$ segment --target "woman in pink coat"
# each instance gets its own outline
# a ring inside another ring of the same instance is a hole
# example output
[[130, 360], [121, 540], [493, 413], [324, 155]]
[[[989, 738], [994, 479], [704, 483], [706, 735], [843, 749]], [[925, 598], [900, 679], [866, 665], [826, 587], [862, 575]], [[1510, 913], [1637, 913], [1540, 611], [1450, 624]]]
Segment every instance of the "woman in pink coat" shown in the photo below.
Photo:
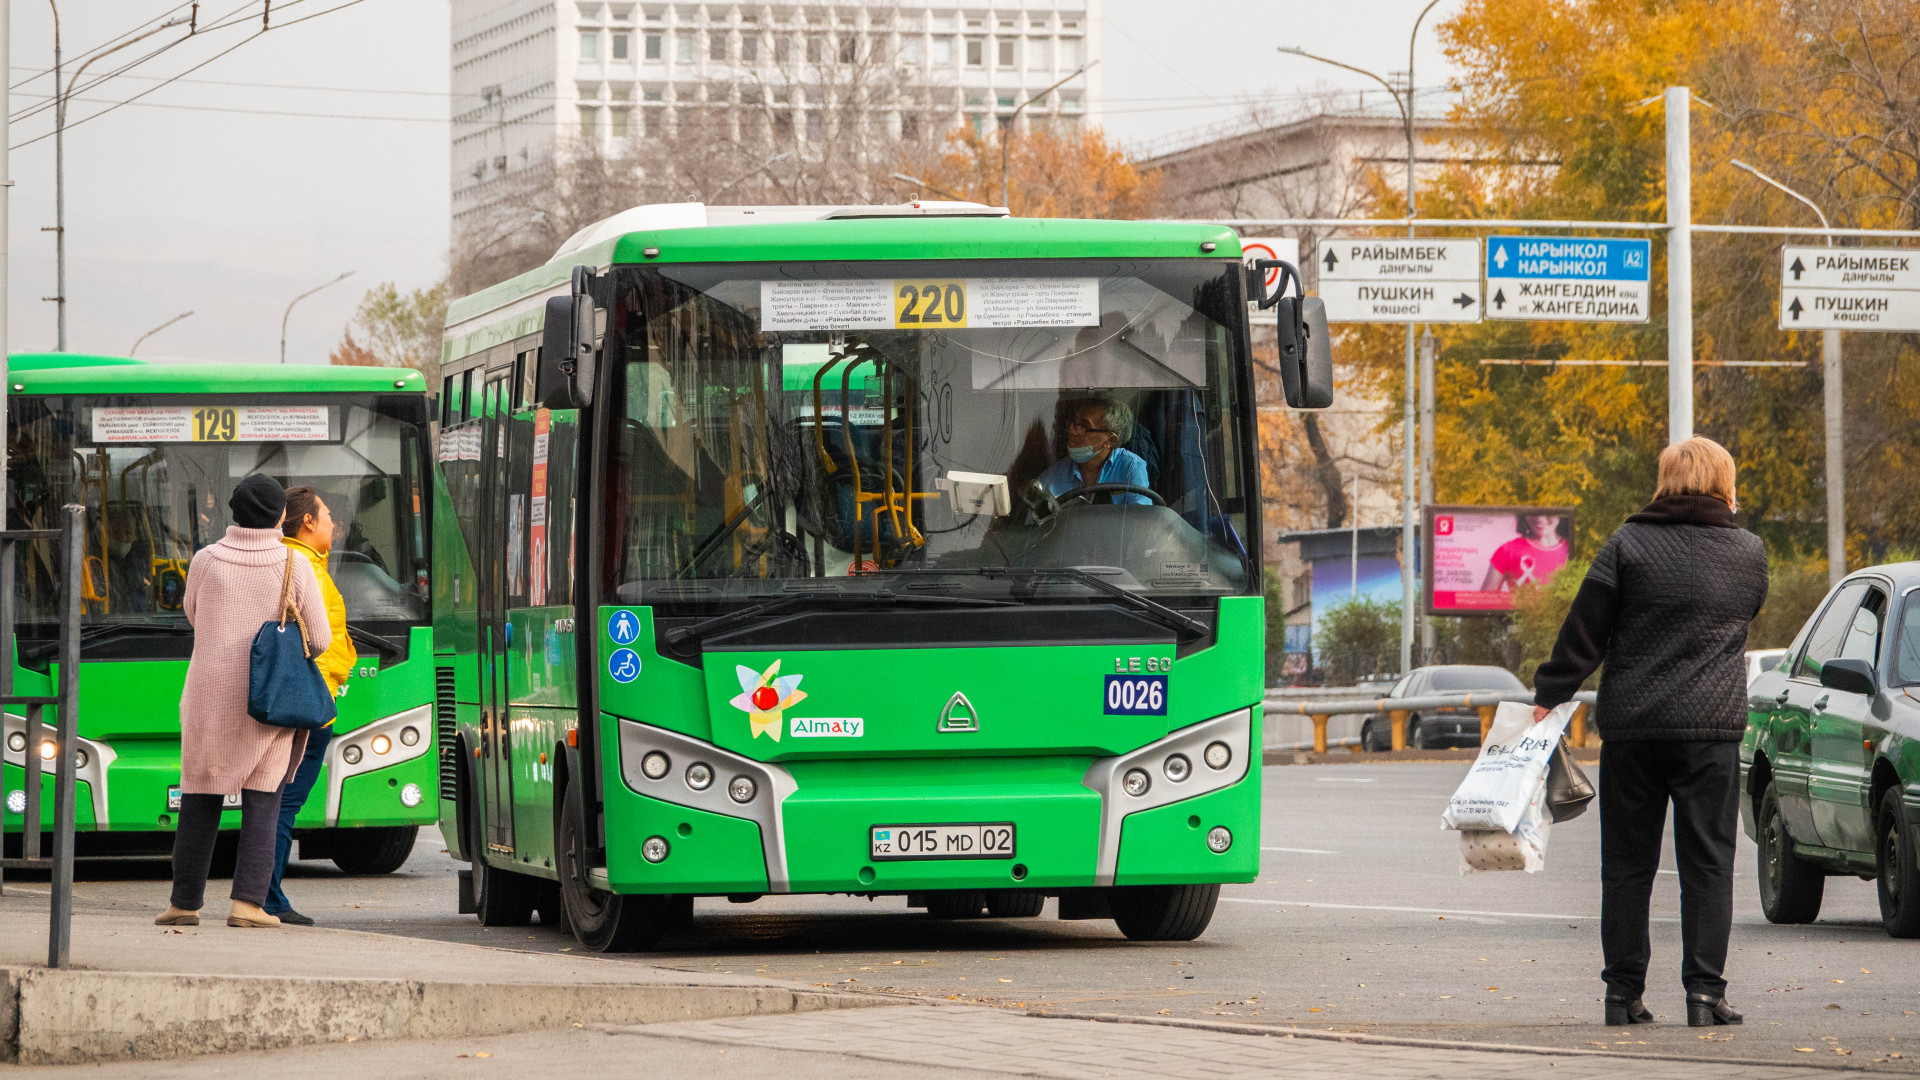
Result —
[[225, 797], [239, 796], [241, 825], [228, 926], [277, 927], [281, 920], [262, 910], [274, 865], [274, 841], [281, 790], [301, 757], [306, 733], [260, 724], [247, 713], [251, 642], [264, 622], [278, 619], [283, 582], [290, 573], [290, 598], [306, 624], [312, 654], [325, 650], [332, 640], [325, 604], [311, 564], [290, 554], [281, 542], [286, 493], [274, 479], [256, 473], [239, 482], [229, 502], [233, 523], [220, 541], [194, 554], [184, 596], [184, 612], [194, 628], [194, 646], [181, 701], [182, 798], [173, 856], [173, 884], [169, 909], [155, 921], [162, 925], [197, 925]]

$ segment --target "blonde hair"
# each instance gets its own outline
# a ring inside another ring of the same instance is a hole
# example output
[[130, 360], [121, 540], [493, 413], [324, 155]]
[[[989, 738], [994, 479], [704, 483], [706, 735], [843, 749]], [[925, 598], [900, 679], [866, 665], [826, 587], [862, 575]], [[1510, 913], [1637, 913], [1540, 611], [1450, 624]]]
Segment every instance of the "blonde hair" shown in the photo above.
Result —
[[1716, 441], [1700, 436], [1695, 436], [1666, 447], [1659, 456], [1657, 485], [1654, 498], [1691, 494], [1714, 496], [1727, 503], [1730, 508], [1737, 509], [1735, 462], [1730, 453]]

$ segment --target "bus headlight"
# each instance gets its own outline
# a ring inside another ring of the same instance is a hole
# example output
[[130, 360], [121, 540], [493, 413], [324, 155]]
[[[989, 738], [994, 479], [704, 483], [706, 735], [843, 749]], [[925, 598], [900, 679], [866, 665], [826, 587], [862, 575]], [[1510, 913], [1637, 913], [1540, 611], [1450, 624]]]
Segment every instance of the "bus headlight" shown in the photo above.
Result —
[[349, 765], [357, 765], [362, 759], [363, 753], [358, 744], [350, 744], [344, 748], [341, 755], [344, 762]]
[[23, 814], [26, 806], [26, 792], [21, 789], [16, 789], [7, 793], [6, 800], [6, 806], [8, 811], [15, 814]]
[[371, 741], [371, 748], [376, 755], [386, 755], [392, 748], [392, 741], [388, 736], [381, 734], [374, 737]]
[[753, 780], [745, 775], [734, 777], [730, 782], [728, 789], [729, 796], [737, 803], [745, 804], [753, 800], [757, 792], [757, 788]]
[[403, 805], [408, 808], [418, 807], [422, 801], [423, 795], [420, 786], [414, 783], [408, 783], [401, 789], [399, 797]]
[[76, 769], [85, 769], [89, 763], [90, 759], [88, 752], [83, 746], [76, 750], [75, 757], [75, 765]]
[[696, 762], [688, 767], [685, 776], [686, 783], [689, 788], [696, 791], [703, 791], [711, 785], [713, 778], [712, 770], [708, 765], [702, 762]]
[[667, 755], [658, 751], [654, 751], [646, 754], [642, 759], [641, 768], [643, 775], [650, 780], [658, 780], [664, 777], [670, 771], [671, 765], [670, 760]]
[[1225, 768], [1232, 762], [1232, 753], [1230, 748], [1226, 743], [1216, 741], [1208, 745], [1204, 752], [1204, 761], [1208, 767], [1217, 771]]
[[1124, 774], [1122, 782], [1124, 791], [1130, 796], [1137, 797], [1144, 796], [1151, 787], [1150, 776], [1142, 769], [1134, 768], [1129, 770]]
[[7, 738], [7, 746], [10, 751], [17, 753], [22, 752], [27, 744], [26, 735], [21, 731], [10, 732]]
[[660, 863], [668, 856], [670, 849], [668, 842], [661, 836], [653, 836], [646, 839], [642, 845], [641, 852], [645, 860], [651, 863]]
[[420, 732], [416, 727], [409, 726], [403, 728], [400, 733], [400, 740], [403, 745], [409, 747], [417, 745], [420, 739]]
[[39, 749], [39, 753], [42, 760], [47, 761], [51, 761], [56, 757], [57, 751], [57, 746], [55, 742], [51, 740], [47, 740], [42, 743]]
[[1187, 779], [1191, 772], [1191, 762], [1185, 755], [1175, 753], [1165, 759], [1163, 767], [1164, 774], [1171, 782], [1179, 783]]
[[1206, 839], [1207, 845], [1211, 851], [1217, 854], [1223, 854], [1231, 847], [1233, 839], [1229, 830], [1222, 826], [1216, 826], [1209, 831]]

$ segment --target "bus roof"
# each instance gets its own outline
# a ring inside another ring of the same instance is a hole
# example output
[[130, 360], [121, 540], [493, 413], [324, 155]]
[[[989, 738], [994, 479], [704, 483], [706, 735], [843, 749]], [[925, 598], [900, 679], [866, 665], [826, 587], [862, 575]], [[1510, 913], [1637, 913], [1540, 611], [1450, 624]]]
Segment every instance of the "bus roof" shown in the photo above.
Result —
[[[425, 378], [415, 369], [350, 366], [240, 364], [152, 363], [124, 358], [62, 354], [26, 354], [9, 358], [9, 390], [16, 394], [171, 394], [425, 391]], [[49, 356], [73, 361], [60, 367], [45, 362]]]
[[[652, 217], [668, 227], [614, 233], [576, 250], [571, 241], [544, 266], [452, 302], [448, 310], [449, 327], [569, 282], [572, 266], [643, 263], [1109, 258], [1240, 258], [1240, 238], [1226, 226], [1177, 222], [1023, 218], [981, 214], [969, 205], [948, 213], [924, 212], [903, 205], [898, 216], [877, 216], [881, 208], [789, 208], [780, 220], [757, 222], [734, 209], [683, 204], [627, 210], [602, 224]], [[795, 210], [821, 212], [813, 220], [794, 220]], [[828, 211], [851, 216], [826, 217]]]

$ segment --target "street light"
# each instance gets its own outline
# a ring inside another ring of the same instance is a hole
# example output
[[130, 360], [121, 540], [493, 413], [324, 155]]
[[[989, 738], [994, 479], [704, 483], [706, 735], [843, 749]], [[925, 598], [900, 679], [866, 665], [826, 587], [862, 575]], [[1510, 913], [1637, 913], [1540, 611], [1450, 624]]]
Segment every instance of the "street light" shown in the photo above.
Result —
[[128, 356], [132, 357], [136, 354], [139, 347], [145, 340], [164, 329], [193, 315], [195, 311], [189, 310], [173, 317], [144, 333], [136, 340], [128, 352]]
[[55, 302], [57, 330], [56, 351], [63, 352], [67, 349], [66, 259], [64, 213], [64, 130], [68, 101], [86, 68], [100, 59], [172, 27], [193, 24], [192, 17], [176, 17], [93, 55], [83, 62], [63, 88], [61, 83], [62, 67], [58, 8], [55, 0], [49, 0], [53, 13], [54, 63], [52, 68], [55, 121], [56, 224], [52, 229], [56, 235], [56, 295], [42, 299]]
[[901, 181], [931, 192], [952, 201], [961, 202], [970, 201], [959, 196], [941, 189], [919, 178], [899, 172], [890, 174], [890, 179]]
[[1005, 127], [1000, 133], [1001, 154], [1000, 173], [1000, 205], [1005, 208], [1008, 203], [1008, 176], [1010, 144], [1017, 128], [1017, 121], [1024, 109], [1098, 64], [1100, 60], [1094, 59], [1048, 87], [1038, 92], [1019, 104], [1009, 116]]
[[793, 156], [793, 151], [787, 151], [773, 156], [757, 165], [752, 169], [727, 183], [700, 199], [701, 202], [709, 202], [720, 194], [734, 187], [764, 170], [775, 163]]
[[[1416, 364], [1416, 326], [1410, 322], [1406, 327], [1404, 357], [1403, 480], [1402, 517], [1402, 595], [1400, 669], [1402, 674], [1412, 670], [1417, 589], [1413, 572], [1418, 546], [1416, 527], [1418, 498], [1416, 464], [1418, 435], [1416, 426], [1419, 374]], [[1279, 51], [1324, 63], [1370, 77], [1387, 89], [1401, 112], [1407, 149], [1406, 168], [1406, 209], [1409, 237], [1414, 236], [1416, 151], [1414, 132], [1414, 64], [1418, 33], [1423, 20], [1441, 0], [1429, 0], [1416, 18], [1410, 35], [1405, 99], [1388, 80], [1368, 70], [1317, 55], [1297, 47], [1281, 46]]]
[[308, 290], [295, 297], [289, 304], [283, 316], [282, 333], [280, 343], [280, 363], [284, 364], [286, 360], [287, 327], [291, 312], [294, 306], [302, 300], [315, 294], [353, 275], [356, 271], [350, 270], [323, 284]]
[[[1844, 409], [1842, 375], [1842, 339], [1840, 330], [1828, 329], [1822, 332], [1824, 399], [1826, 511], [1830, 586], [1837, 585], [1846, 573], [1844, 495]], [[1808, 206], [1820, 220], [1822, 228], [1831, 228], [1828, 218], [1812, 200], [1737, 158], [1729, 163]], [[1826, 246], [1833, 247], [1833, 237], [1825, 237]]]

